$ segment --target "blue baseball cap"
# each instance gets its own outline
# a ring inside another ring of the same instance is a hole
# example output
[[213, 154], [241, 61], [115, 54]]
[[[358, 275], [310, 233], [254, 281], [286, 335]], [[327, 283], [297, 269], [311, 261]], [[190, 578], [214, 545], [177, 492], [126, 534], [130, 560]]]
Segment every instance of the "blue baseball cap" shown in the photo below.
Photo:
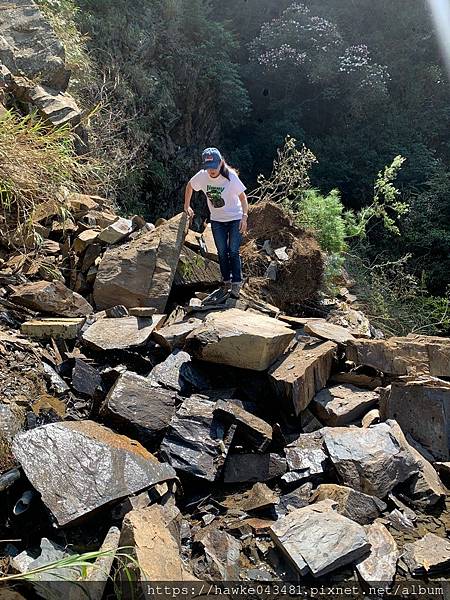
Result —
[[206, 170], [209, 169], [218, 169], [222, 160], [222, 156], [220, 152], [217, 148], [211, 147], [213, 148], [208, 148], [203, 151], [202, 156], [202, 168]]

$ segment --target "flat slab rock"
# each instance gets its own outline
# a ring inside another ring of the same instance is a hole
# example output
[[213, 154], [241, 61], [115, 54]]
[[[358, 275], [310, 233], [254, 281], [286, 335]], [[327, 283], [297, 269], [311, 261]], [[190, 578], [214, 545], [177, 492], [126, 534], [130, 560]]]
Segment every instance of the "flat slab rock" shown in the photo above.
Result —
[[286, 472], [287, 468], [286, 459], [277, 454], [272, 453], [268, 454], [236, 454], [228, 456], [225, 464], [224, 473], [224, 483], [245, 483], [266, 482], [282, 476]]
[[49, 282], [47, 281], [40, 281], [22, 285], [15, 288], [11, 300], [18, 304], [39, 312], [67, 317], [79, 317], [86, 316], [94, 312], [93, 307], [79, 294], [69, 289], [62, 283], [58, 281]]
[[179, 349], [183, 348], [187, 336], [203, 322], [200, 319], [194, 318], [189, 319], [189, 320], [162, 327], [161, 329], [153, 332], [152, 339], [162, 347], [169, 352], [171, 352], [175, 349], [179, 348]]
[[342, 482], [349, 487], [367, 494], [383, 498], [399, 483], [404, 481], [419, 471], [419, 465], [409, 452], [402, 447], [386, 423], [382, 423], [366, 429], [337, 427], [333, 428], [325, 428], [323, 435], [326, 448]]
[[420, 575], [450, 570], [450, 540], [438, 536], [432, 533], [427, 533], [422, 539], [410, 544], [405, 544], [402, 560], [408, 567], [412, 575]]
[[160, 450], [174, 468], [196, 477], [210, 481], [216, 480], [221, 470], [231, 443], [235, 428], [226, 426], [214, 415], [215, 403], [195, 396], [185, 400], [172, 419], [168, 430], [161, 445]]
[[241, 433], [244, 438], [257, 450], [261, 452], [267, 449], [272, 440], [272, 427], [264, 420], [252, 414], [234, 402], [227, 402], [222, 400], [218, 400], [215, 405], [215, 414], [221, 419], [230, 424], [235, 424], [237, 427], [237, 434]]
[[331, 426], [340, 426], [349, 424], [363, 417], [365, 413], [376, 405], [379, 399], [379, 393], [361, 389], [349, 384], [330, 386], [322, 390], [315, 396], [310, 406], [315, 412], [320, 420], [325, 424]]
[[304, 326], [305, 333], [323, 339], [335, 342], [335, 343], [345, 345], [350, 341], [355, 339], [350, 330], [338, 325], [329, 322], [323, 319], [316, 320], [309, 320]]
[[101, 310], [120, 304], [130, 308], [139, 306], [156, 308], [160, 313], [164, 312], [175, 274], [187, 225], [187, 218], [185, 214], [181, 213], [161, 225], [152, 231], [141, 234], [137, 238], [118, 247], [110, 247], [104, 255], [100, 263], [94, 286], [94, 300], [97, 308]]
[[196, 536], [195, 541], [200, 544], [204, 552], [207, 569], [206, 573], [201, 573], [202, 579], [206, 576], [213, 581], [238, 581], [240, 573], [240, 553], [241, 545], [238, 540], [226, 532], [212, 526], [200, 531]]
[[323, 501], [311, 506], [297, 509], [277, 521], [270, 529], [270, 534], [275, 543], [286, 555], [302, 576], [311, 573], [316, 577], [322, 576], [338, 568], [356, 561], [368, 553], [370, 546], [364, 527], [339, 514], [333, 510], [334, 503], [330, 501]]
[[119, 426], [126, 432], [143, 443], [151, 443], [164, 433], [175, 413], [175, 406], [176, 396], [175, 392], [154, 386], [148, 379], [131, 372], [126, 372], [118, 378], [108, 394], [102, 411], [107, 419]]
[[450, 459], [450, 383], [440, 380], [425, 378], [421, 380], [404, 382], [393, 382], [388, 393], [384, 395], [380, 413], [383, 419], [395, 419], [404, 433], [410, 434], [415, 440], [421, 444], [438, 460], [446, 461]]
[[213, 383], [201, 367], [194, 364], [190, 355], [183, 351], [176, 349], [161, 363], [155, 366], [149, 374], [148, 379], [155, 384], [177, 391], [183, 394], [193, 390], [197, 391], [209, 389], [213, 388]]
[[[335, 484], [320, 484], [310, 498], [311, 503], [326, 500], [331, 500], [337, 503], [336, 511], [344, 516], [362, 525], [370, 524], [375, 519], [387, 508], [386, 504], [378, 498], [373, 496], [368, 495], [348, 487]], [[383, 579], [378, 580], [383, 582]]]
[[397, 375], [417, 375], [424, 374], [438, 377], [450, 376], [450, 339], [441, 337], [411, 335], [404, 337], [393, 337], [386, 340], [358, 340], [350, 342], [347, 347], [347, 359], [355, 363], [372, 367], [386, 374]]
[[191, 333], [186, 339], [186, 349], [196, 357], [205, 361], [260, 371], [266, 370], [285, 350], [295, 334], [290, 328], [277, 320], [261, 314], [232, 308], [219, 313], [213, 313], [207, 316], [203, 324]]
[[97, 351], [114, 350], [123, 350], [128, 348], [141, 346], [146, 344], [149, 340], [154, 330], [165, 316], [162, 315], [155, 315], [146, 319], [132, 316], [120, 318], [102, 318], [93, 323], [82, 335], [82, 342]]
[[269, 374], [276, 393], [281, 400], [298, 416], [308, 405], [316, 393], [325, 386], [330, 376], [336, 344], [329, 341], [316, 345], [299, 347], [276, 362], [270, 370]]
[[81, 421], [49, 424], [18, 434], [14, 439], [12, 449], [15, 457], [21, 465], [28, 479], [41, 495], [44, 503], [53, 514], [59, 526], [67, 526], [87, 516], [100, 507], [159, 483], [177, 477], [171, 465], [161, 463], [137, 442], [114, 432], [92, 421]]
[[330, 465], [329, 457], [325, 453], [322, 430], [315, 432], [301, 434], [295, 441], [290, 443], [285, 449], [286, 458], [289, 472], [297, 472], [300, 478], [308, 478], [314, 475], [322, 475]]

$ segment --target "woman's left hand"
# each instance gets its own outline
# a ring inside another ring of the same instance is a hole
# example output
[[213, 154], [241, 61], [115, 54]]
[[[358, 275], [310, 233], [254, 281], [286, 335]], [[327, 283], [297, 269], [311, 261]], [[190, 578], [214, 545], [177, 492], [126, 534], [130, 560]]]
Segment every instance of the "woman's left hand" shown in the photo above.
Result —
[[247, 231], [247, 215], [243, 215], [242, 220], [241, 218], [240, 226], [239, 230], [241, 234], [245, 234]]

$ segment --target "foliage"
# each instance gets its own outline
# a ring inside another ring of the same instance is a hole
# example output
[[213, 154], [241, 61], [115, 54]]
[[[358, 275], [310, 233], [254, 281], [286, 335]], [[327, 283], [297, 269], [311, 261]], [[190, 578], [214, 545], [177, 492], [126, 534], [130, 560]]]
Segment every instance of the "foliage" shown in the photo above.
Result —
[[358, 304], [374, 326], [380, 329], [386, 336], [399, 335], [406, 335], [411, 332], [429, 335], [448, 335], [450, 331], [450, 296], [438, 297], [429, 295], [422, 282], [412, 275], [407, 268], [410, 255], [406, 255], [397, 261], [383, 261], [379, 258], [378, 262], [374, 263], [367, 258], [367, 248], [360, 246], [347, 255], [346, 268], [356, 283], [355, 292], [358, 298]]
[[0, 116], [0, 203], [1, 215], [0, 228], [3, 242], [24, 242], [33, 232], [33, 219], [37, 211], [47, 204], [58, 205], [58, 199], [63, 204], [62, 190], [77, 191], [87, 188], [94, 190], [101, 175], [101, 168], [96, 162], [79, 160], [74, 154], [73, 141], [69, 127], [51, 128], [33, 114], [21, 118], [8, 111]]

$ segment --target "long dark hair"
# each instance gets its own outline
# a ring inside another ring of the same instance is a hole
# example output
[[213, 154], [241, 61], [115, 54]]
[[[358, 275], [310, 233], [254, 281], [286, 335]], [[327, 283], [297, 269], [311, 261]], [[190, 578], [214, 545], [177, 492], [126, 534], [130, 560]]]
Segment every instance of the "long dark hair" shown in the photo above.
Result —
[[223, 163], [221, 165], [220, 170], [220, 174], [230, 181], [230, 169], [232, 169], [237, 173], [235, 174], [239, 175], [239, 171], [230, 165], [224, 160], [223, 159]]

